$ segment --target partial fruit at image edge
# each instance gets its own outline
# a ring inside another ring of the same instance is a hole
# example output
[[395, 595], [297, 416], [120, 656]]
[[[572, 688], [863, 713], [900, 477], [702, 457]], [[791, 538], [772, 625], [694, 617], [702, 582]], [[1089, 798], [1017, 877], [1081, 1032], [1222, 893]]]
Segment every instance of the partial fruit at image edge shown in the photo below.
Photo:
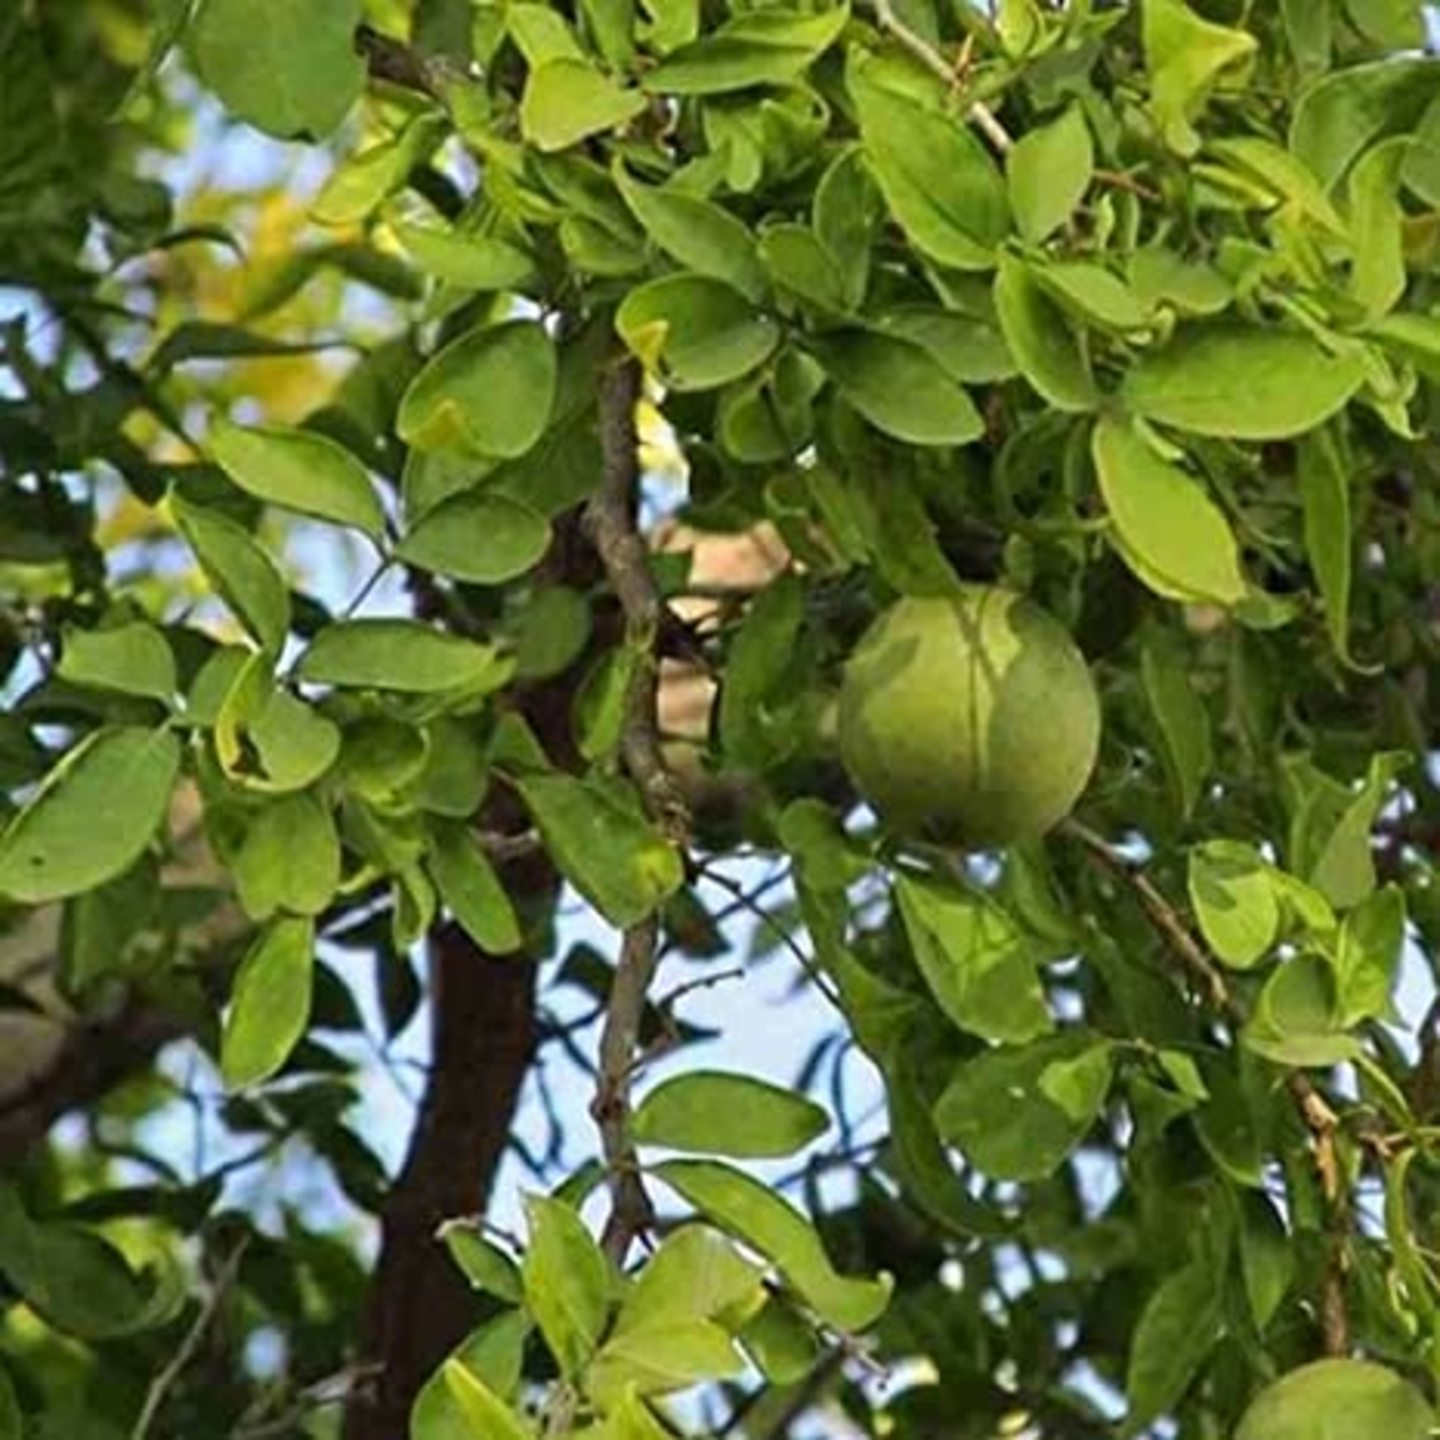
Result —
[[1012, 591], [969, 584], [952, 597], [902, 599], [885, 611], [866, 632], [847, 664], [839, 702], [838, 727], [842, 762], [861, 795], [897, 833], [967, 848], [1002, 846], [1040, 837], [1070, 812], [1087, 784], [1097, 758], [1101, 724], [1099, 699], [1089, 668], [1065, 628], [1042, 608]]

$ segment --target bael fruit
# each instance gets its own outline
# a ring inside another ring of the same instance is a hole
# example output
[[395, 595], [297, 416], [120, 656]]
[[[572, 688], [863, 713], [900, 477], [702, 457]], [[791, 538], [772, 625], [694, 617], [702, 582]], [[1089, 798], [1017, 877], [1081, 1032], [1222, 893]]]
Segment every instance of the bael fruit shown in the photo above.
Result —
[[1002, 588], [966, 585], [953, 598], [903, 598], [871, 625], [848, 662], [839, 702], [839, 739], [843, 764], [859, 791], [894, 829], [917, 836], [974, 847], [1004, 845], [1038, 837], [1068, 813], [1087, 783], [1097, 757], [1100, 705], [1089, 670], [1066, 630], [1040, 607]]
[[1435, 1413], [1422, 1394], [1399, 1375], [1373, 1362], [1331, 1358], [1313, 1363], [1286, 1375], [1260, 1393], [1242, 1419], [1234, 1440], [1423, 1440], [1433, 1433]]

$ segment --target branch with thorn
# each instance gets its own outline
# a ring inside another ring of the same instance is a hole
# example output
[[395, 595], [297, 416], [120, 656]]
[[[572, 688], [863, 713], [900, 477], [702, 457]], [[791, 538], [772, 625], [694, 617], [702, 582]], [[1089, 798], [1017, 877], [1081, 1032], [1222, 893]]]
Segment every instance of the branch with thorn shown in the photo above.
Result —
[[[642, 392], [637, 362], [627, 358], [613, 362], [602, 376], [599, 399], [602, 472], [600, 486], [585, 509], [584, 524], [624, 619], [625, 643], [637, 657], [626, 696], [620, 744], [621, 763], [638, 790], [646, 810], [665, 838], [683, 852], [690, 836], [690, 814], [685, 794], [665, 761], [659, 732], [659, 649], [666, 610], [650, 568], [648, 550], [638, 528], [637, 509], [640, 474], [635, 412]], [[611, 1209], [602, 1238], [604, 1249], [620, 1264], [634, 1241], [648, 1230], [654, 1216], [629, 1131], [631, 1087], [647, 995], [659, 964], [659, 919], [652, 915], [625, 930], [600, 1040], [600, 1070], [592, 1108], [610, 1177]]]
[[[1328, 1254], [1320, 1316], [1323, 1345], [1327, 1357], [1345, 1356], [1350, 1349], [1350, 1329], [1344, 1290], [1349, 1203], [1336, 1139], [1341, 1121], [1328, 1101], [1305, 1072], [1296, 1070], [1288, 1074], [1285, 1086], [1311, 1139], [1314, 1164], [1326, 1205]], [[1062, 831], [1081, 844], [1098, 865], [1129, 888], [1149, 921], [1189, 976], [1208, 1005], [1238, 1034], [1248, 1020], [1245, 1011], [1231, 992], [1222, 971], [1176, 909], [1142, 869], [1094, 831], [1073, 819], [1066, 821]]]

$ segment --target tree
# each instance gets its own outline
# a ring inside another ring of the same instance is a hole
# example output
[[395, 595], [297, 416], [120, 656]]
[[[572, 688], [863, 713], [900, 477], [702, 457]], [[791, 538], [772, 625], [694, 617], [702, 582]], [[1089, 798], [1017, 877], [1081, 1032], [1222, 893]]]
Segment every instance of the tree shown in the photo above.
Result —
[[[0, 20], [0, 278], [9, 297], [0, 421], [0, 948], [7, 1048], [0, 1074], [0, 1436], [778, 1440], [811, 1432], [928, 1437], [1238, 1436], [1238, 1440], [1422, 1440], [1435, 1425], [1440, 1072], [1436, 584], [1440, 93], [1421, 6], [1401, 0], [1003, 0], [997, 5], [416, 0], [15, 0]], [[882, 736], [930, 735], [937, 795], [956, 775], [983, 798], [984, 843], [929, 822], [924, 786], [882, 809], [846, 741], [845, 665], [881, 614], [1015, 614], [1012, 594], [1054, 647], [1019, 709], [985, 726], [1005, 671], [987, 641], [947, 639], [966, 664]], [[833, 1032], [785, 1088], [709, 1063], [689, 1006], [740, 964], [745, 990], [767, 963], [834, 1008]], [[520, 1235], [485, 1219], [527, 1074], [555, 1054], [586, 1069], [595, 1127], [579, 1169], [534, 1156]], [[356, 1121], [365, 965], [390, 1040], [425, 1013], [430, 1057], [408, 1156], [391, 1178]], [[1051, 827], [1009, 823], [1081, 724], [1053, 667], [1074, 642], [1100, 697], [1099, 757], [1072, 812]], [[305, 217], [283, 182], [228, 194], [181, 178], [187, 150], [243, 153], [261, 131], [326, 173]], [[296, 1203], [294, 1167], [378, 1222], [378, 1257], [343, 1210]], [[333, 575], [364, 557], [349, 593], [332, 604], [297, 562], [297, 532]], [[885, 1104], [861, 1115], [843, 1075], [858, 1054]], [[608, 935], [608, 953], [565, 939], [575, 900]], [[222, 1144], [174, 1162], [177, 1114]], [[696, 563], [731, 541], [764, 545], [763, 564]], [[266, 1206], [237, 1200], [239, 1175], [277, 1186]], [[551, 1003], [557, 990], [592, 998], [577, 1020]]]

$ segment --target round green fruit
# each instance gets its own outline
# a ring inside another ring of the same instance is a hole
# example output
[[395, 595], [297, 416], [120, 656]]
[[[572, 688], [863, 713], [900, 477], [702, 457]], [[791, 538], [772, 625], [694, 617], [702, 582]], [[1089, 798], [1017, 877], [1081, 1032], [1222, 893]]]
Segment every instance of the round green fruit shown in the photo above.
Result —
[[841, 757], [852, 782], [889, 825], [905, 834], [973, 847], [999, 846], [1039, 837], [1068, 813], [1084, 788], [1096, 762], [1101, 710], [1089, 670], [1066, 630], [1045, 611], [1014, 593], [993, 587], [965, 586], [956, 597], [903, 599], [883, 614], [863, 637], [846, 667], [838, 718]]

